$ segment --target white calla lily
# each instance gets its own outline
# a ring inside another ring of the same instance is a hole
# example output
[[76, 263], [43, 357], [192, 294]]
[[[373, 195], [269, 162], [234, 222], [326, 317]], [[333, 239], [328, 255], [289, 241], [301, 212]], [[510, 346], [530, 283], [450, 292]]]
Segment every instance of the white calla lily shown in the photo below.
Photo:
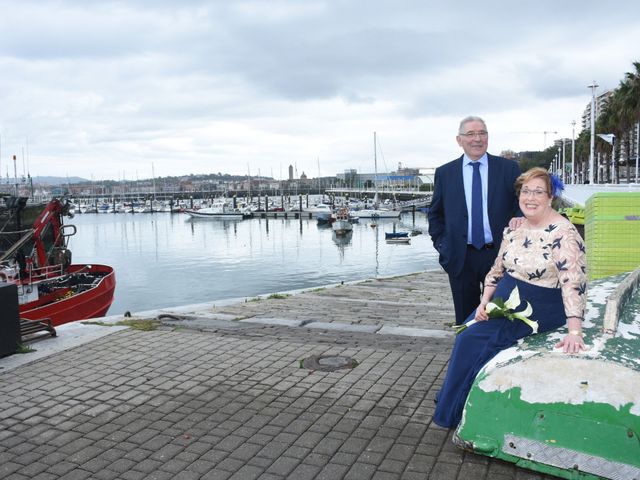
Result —
[[[523, 322], [531, 328], [533, 334], [537, 334], [539, 326], [537, 322], [528, 318], [533, 313], [533, 309], [530, 303], [525, 301], [526, 306], [524, 310], [520, 312], [515, 312], [515, 309], [520, 306], [521, 301], [517, 285], [512, 291], [507, 301], [503, 302], [502, 298], [496, 297], [494, 302], [490, 302], [486, 305], [485, 310], [489, 318], [504, 318], [511, 321], [519, 320]], [[456, 334], [460, 333], [473, 324], [478, 323], [474, 318], [465, 324], [453, 326]]]
[[508, 299], [505, 303], [505, 307], [506, 307], [511, 310], [513, 310], [518, 307], [521, 302], [518, 288], [515, 286]]
[[520, 306], [521, 300], [517, 286], [512, 291], [507, 301], [505, 303], [501, 298], [496, 297], [494, 302], [490, 302], [486, 307], [486, 311], [490, 318], [497, 318], [502, 317], [511, 321], [518, 320], [522, 321], [531, 328], [534, 334], [538, 332], [538, 323], [528, 317], [533, 313], [533, 309], [530, 303], [525, 301], [525, 309], [520, 312], [515, 312], [515, 309]]
[[523, 315], [523, 312], [519, 313], [514, 313], [514, 318], [521, 320], [531, 328], [533, 334], [537, 334], [538, 330], [538, 323], [535, 321], [530, 320], [530, 319]]
[[525, 317], [529, 317], [533, 312], [533, 310], [531, 304], [528, 302], [526, 302], [526, 307], [524, 311], [519, 313], [523, 316]]

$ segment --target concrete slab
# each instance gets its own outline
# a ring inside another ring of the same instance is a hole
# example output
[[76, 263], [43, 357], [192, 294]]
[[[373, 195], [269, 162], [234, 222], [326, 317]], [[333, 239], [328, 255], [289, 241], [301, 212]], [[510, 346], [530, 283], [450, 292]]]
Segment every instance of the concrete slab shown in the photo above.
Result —
[[268, 325], [275, 325], [291, 327], [299, 327], [306, 323], [305, 321], [299, 320], [295, 320], [280, 318], [263, 317], [261, 318], [253, 318], [243, 319], [239, 321], [243, 323], [248, 323]]
[[430, 329], [413, 328], [409, 327], [395, 326], [384, 326], [376, 333], [383, 335], [398, 335], [414, 337], [450, 338], [454, 338], [454, 333], [449, 331]]
[[374, 325], [364, 325], [341, 323], [319, 322], [311, 322], [305, 325], [306, 328], [332, 330], [350, 332], [373, 333], [377, 332], [380, 328], [380, 326]]

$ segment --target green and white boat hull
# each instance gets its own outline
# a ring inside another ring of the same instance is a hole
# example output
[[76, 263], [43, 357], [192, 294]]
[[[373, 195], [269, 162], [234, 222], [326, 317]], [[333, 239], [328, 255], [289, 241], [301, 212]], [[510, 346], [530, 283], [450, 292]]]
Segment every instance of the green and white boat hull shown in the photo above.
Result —
[[637, 288], [620, 289], [621, 285], [637, 287], [640, 277], [640, 271], [594, 281], [589, 285], [587, 314], [583, 328], [589, 351], [576, 355], [569, 355], [553, 347], [566, 334], [564, 330], [528, 337], [515, 346], [500, 353], [478, 374], [468, 397], [461, 422], [454, 438], [465, 449], [515, 463], [519, 466], [568, 479], [640, 479], [640, 293]]

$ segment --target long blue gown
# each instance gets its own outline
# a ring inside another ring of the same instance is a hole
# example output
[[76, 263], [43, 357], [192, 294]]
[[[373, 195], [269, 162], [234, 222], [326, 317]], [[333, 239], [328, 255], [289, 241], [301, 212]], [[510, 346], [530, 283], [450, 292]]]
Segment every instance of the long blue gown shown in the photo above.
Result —
[[[505, 318], [490, 318], [489, 320], [478, 322], [457, 335], [451, 355], [448, 369], [443, 386], [437, 397], [437, 404], [433, 419], [436, 424], [448, 428], [454, 428], [459, 424], [466, 399], [476, 376], [482, 368], [486, 364], [499, 352], [516, 344], [517, 340], [531, 334], [531, 328], [520, 320], [511, 321]], [[494, 296], [506, 300], [517, 284], [522, 302], [516, 311], [524, 310], [526, 299], [531, 305], [534, 311], [529, 318], [538, 322], [538, 334], [562, 327], [566, 323], [566, 319], [561, 290], [557, 288], [547, 288], [531, 284], [514, 278], [505, 273], [497, 285]], [[466, 321], [472, 320], [475, 315], [475, 310]]]

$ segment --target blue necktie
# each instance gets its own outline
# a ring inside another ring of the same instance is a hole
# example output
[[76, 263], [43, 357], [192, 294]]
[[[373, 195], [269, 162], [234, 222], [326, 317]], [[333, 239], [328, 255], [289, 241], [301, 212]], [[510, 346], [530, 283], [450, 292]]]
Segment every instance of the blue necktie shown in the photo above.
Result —
[[482, 187], [481, 178], [479, 168], [481, 164], [477, 161], [471, 163], [474, 170], [472, 180], [472, 197], [471, 201], [472, 205], [471, 219], [472, 223], [471, 228], [471, 232], [472, 236], [471, 240], [472, 245], [478, 250], [482, 249], [485, 243], [483, 221], [483, 210]]

